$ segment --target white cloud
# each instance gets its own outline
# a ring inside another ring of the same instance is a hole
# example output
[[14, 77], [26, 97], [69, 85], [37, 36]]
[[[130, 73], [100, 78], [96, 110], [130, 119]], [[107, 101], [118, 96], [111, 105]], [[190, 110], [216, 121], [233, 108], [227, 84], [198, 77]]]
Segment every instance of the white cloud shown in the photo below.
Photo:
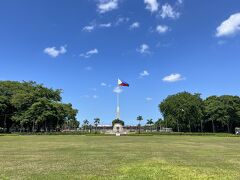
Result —
[[111, 23], [106, 23], [104, 24], [99, 24], [99, 27], [104, 28], [106, 28], [111, 27]]
[[145, 76], [149, 76], [150, 75], [148, 71], [146, 70], [143, 71], [139, 74], [141, 78]]
[[118, 17], [116, 20], [115, 26], [117, 26], [123, 23], [127, 23], [130, 19], [129, 17]]
[[101, 85], [101, 86], [110, 88], [111, 86], [112, 88], [111, 84], [108, 84], [104, 82], [103, 82], [99, 84]]
[[158, 11], [159, 4], [158, 4], [157, 0], [144, 0], [144, 3], [146, 3], [146, 9], [150, 10], [152, 12]]
[[134, 22], [134, 23], [130, 25], [130, 29], [140, 28], [138, 27], [140, 27], [140, 23], [138, 22]]
[[80, 54], [81, 57], [90, 58], [92, 55], [97, 54], [99, 53], [98, 49], [94, 48], [96, 49], [89, 50], [88, 52]]
[[236, 13], [236, 14], [231, 15], [228, 19], [222, 22], [220, 26], [217, 27], [216, 37], [227, 36], [235, 35], [236, 33], [240, 32], [240, 13]]
[[52, 57], [55, 58], [62, 54], [65, 54], [67, 52], [66, 47], [67, 46], [62, 46], [58, 49], [55, 47], [48, 47], [44, 49], [44, 53], [47, 54]]
[[96, 99], [99, 97], [97, 95], [93, 95], [93, 98]]
[[123, 90], [118, 86], [114, 88], [113, 91], [115, 93], [120, 94]]
[[159, 25], [156, 27], [156, 31], [161, 34], [166, 33], [168, 30], [169, 32], [169, 27], [165, 25]]
[[88, 66], [84, 68], [86, 69], [84, 70], [91, 71], [93, 68], [89, 66]]
[[183, 5], [183, 0], [177, 0], [177, 4], [181, 5], [182, 3]]
[[152, 101], [152, 98], [151, 97], [147, 97], [146, 100], [147, 101]]
[[104, 86], [107, 86], [107, 84], [103, 82], [99, 85], [106, 87]]
[[174, 82], [186, 79], [184, 78], [183, 78], [181, 74], [175, 73], [177, 74], [170, 74], [170, 75], [163, 78], [162, 80], [166, 82]]
[[140, 46], [141, 47], [136, 49], [137, 51], [138, 52], [142, 54], [149, 54], [150, 53], [149, 49], [150, 49], [148, 45], [147, 44], [143, 44]]
[[82, 31], [88, 32], [92, 32], [95, 28], [95, 25], [91, 25], [83, 27]]
[[180, 16], [180, 13], [175, 11], [172, 6], [167, 3], [163, 5], [162, 8], [160, 15], [163, 19], [167, 18], [176, 19]]
[[96, 22], [92, 22], [92, 23], [89, 24], [91, 25], [85, 26], [82, 28], [82, 31], [89, 32], [91, 32], [96, 29], [99, 28], [108, 28], [112, 26], [113, 25], [109, 22], [110, 23], [103, 23], [98, 25]]
[[97, 6], [99, 13], [105, 13], [109, 11], [111, 11], [118, 8], [118, 0], [100, 0]]

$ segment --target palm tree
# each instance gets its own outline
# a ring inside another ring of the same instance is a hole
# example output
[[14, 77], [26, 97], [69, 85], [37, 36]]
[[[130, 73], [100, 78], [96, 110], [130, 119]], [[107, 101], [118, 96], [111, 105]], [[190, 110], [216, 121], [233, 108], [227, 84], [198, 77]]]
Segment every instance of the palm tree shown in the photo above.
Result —
[[97, 127], [100, 122], [100, 119], [99, 118], [95, 118], [94, 120], [95, 130], [95, 134], [97, 131]]
[[143, 119], [143, 117], [142, 116], [138, 116], [137, 119], [138, 122], [139, 120], [138, 128], [139, 126], [139, 133], [140, 135], [140, 130], [141, 126], [140, 121], [144, 120]]
[[83, 126], [85, 131], [88, 126], [89, 124], [89, 122], [86, 118], [83, 122]]
[[152, 131], [152, 126], [154, 123], [152, 119], [147, 119], [147, 124], [151, 126], [150, 127], [151, 133]]

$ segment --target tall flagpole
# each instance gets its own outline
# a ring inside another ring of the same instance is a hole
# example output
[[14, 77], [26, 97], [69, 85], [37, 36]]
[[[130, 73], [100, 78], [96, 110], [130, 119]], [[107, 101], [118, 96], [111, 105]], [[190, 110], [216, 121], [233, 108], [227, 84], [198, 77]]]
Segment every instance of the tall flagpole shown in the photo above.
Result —
[[117, 93], [117, 106], [116, 119], [120, 119], [120, 111], [119, 98], [119, 93]]

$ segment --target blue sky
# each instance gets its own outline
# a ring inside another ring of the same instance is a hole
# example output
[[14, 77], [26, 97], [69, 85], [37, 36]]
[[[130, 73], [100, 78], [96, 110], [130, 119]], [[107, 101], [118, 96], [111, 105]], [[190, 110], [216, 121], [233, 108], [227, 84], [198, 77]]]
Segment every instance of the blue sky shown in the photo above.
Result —
[[0, 80], [32, 80], [50, 87], [63, 89], [63, 101], [72, 103], [79, 111], [78, 118], [81, 122], [86, 119], [93, 123], [93, 118], [97, 117], [101, 118], [101, 124], [110, 124], [115, 117], [116, 111], [116, 94], [113, 89], [117, 86], [117, 78], [122, 79], [130, 84], [130, 88], [124, 88], [120, 95], [121, 113], [121, 119], [125, 120], [126, 124], [136, 124], [136, 116], [141, 115], [146, 119], [151, 118], [155, 120], [161, 116], [157, 105], [169, 95], [183, 91], [202, 93], [203, 98], [215, 94], [220, 95], [225, 94], [240, 95], [240, 1], [232, 0], [213, 0], [209, 1], [175, 0], [74, 0], [41, 0], [37, 1], [27, 0], [2, 0], [0, 4]]

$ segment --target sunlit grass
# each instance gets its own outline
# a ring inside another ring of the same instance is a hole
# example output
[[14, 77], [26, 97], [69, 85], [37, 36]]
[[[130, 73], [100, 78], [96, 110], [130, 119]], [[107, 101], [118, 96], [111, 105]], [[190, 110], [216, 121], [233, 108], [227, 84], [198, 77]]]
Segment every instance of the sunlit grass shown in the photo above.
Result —
[[191, 136], [161, 136], [117, 137], [111, 136], [107, 137], [101, 136], [53, 136], [0, 136], [0, 179], [240, 179], [240, 138], [236, 137]]

